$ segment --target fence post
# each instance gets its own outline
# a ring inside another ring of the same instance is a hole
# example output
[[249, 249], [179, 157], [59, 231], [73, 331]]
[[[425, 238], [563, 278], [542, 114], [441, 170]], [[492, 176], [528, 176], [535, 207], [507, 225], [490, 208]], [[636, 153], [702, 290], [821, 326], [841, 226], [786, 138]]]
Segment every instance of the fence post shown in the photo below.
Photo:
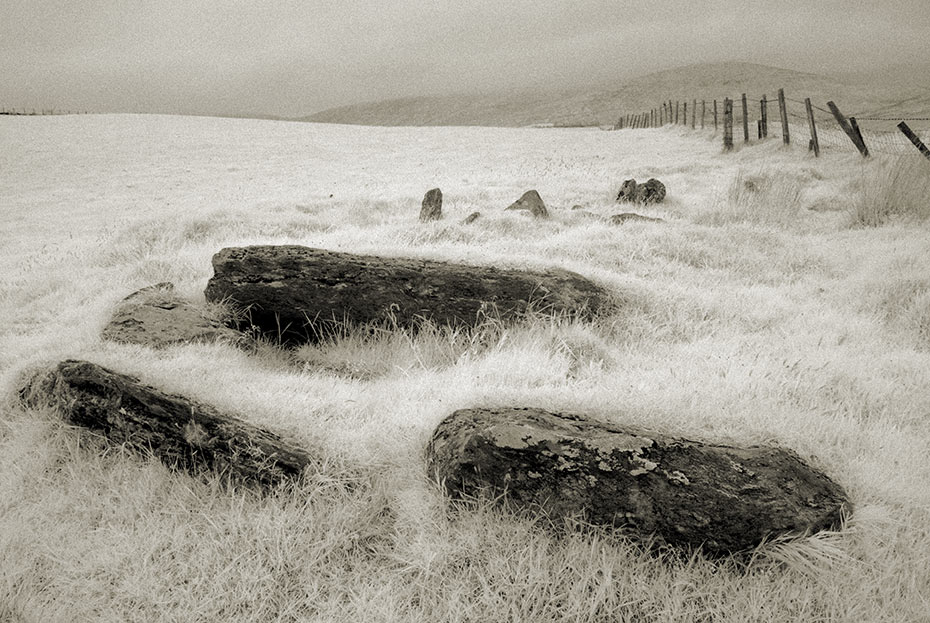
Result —
[[732, 114], [732, 100], [725, 98], [724, 101], [724, 149], [729, 151], [733, 149], [733, 144], [732, 127], [733, 123]]
[[742, 118], [744, 137], [744, 142], [749, 143], [748, 119], [748, 115], [747, 98], [745, 93], [743, 93], [741, 102], [742, 104]]
[[693, 99], [692, 104], [691, 128], [694, 129], [696, 128], [696, 99]]
[[758, 138], [760, 141], [763, 137], [762, 136], [762, 123], [761, 119], [757, 121], [757, 128]]
[[867, 157], [869, 154], [864, 142], [861, 141], [860, 137], [853, 129], [850, 123], [841, 113], [833, 101], [828, 101], [827, 105], [840, 126], [860, 152], [863, 157]]
[[718, 100], [714, 99], [713, 104], [714, 126], [715, 134], [718, 130], [718, 116], [717, 101]]
[[785, 145], [790, 144], [788, 120], [786, 104], [785, 100], [784, 89], [778, 89], [778, 98], [780, 113], [783, 135], [783, 141]]
[[930, 160], [930, 150], [910, 128], [906, 123], [902, 121], [897, 126], [898, 128], [927, 159]]
[[679, 104], [680, 104], [677, 100], [675, 103], [675, 124], [678, 125], [679, 121]]
[[760, 104], [761, 121], [762, 133], [762, 138], [767, 138], [767, 100], [765, 95], [763, 95]]
[[849, 123], [859, 139], [859, 141], [865, 149], [865, 155], [868, 156], [868, 150], [861, 132], [855, 117], [849, 117]]
[[813, 110], [810, 98], [805, 98], [805, 103], [809, 124], [811, 136], [811, 145], [815, 154], [815, 157], [819, 157], [820, 151], [819, 142], [817, 134]]
[[702, 105], [701, 110], [702, 108], [701, 125], [701, 129], [704, 129], [705, 127], [706, 104], [706, 100], [702, 100]]

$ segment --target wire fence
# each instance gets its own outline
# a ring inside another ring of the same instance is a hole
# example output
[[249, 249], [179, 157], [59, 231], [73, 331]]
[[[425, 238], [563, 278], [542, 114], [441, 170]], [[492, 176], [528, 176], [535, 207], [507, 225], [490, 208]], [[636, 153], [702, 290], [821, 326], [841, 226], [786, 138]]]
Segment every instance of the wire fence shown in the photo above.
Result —
[[[900, 102], [896, 107], [862, 112], [848, 116], [854, 119], [869, 153], [899, 154], [912, 153], [916, 146], [897, 127], [898, 122], [905, 122], [917, 136], [925, 141], [930, 137], [930, 118], [925, 111], [930, 111], [930, 96], [919, 96]], [[613, 129], [660, 127], [668, 125], [680, 125], [697, 130], [723, 132], [723, 100], [704, 100], [690, 99], [682, 102], [667, 100], [658, 107], [644, 112], [621, 117]], [[778, 99], [766, 99], [763, 106], [763, 97], [747, 98], [746, 126], [743, 121], [742, 98], [732, 98], [732, 123], [734, 144], [759, 141], [762, 110], [766, 110], [766, 138], [784, 139]], [[811, 111], [820, 150], [831, 152], [857, 151], [857, 147], [843, 129], [831, 110], [812, 102]], [[791, 142], [806, 144], [812, 139], [806, 101], [785, 96], [785, 109], [788, 125], [788, 135]], [[896, 114], [903, 105], [922, 111], [912, 114]], [[717, 117], [707, 118], [709, 111], [717, 111]], [[748, 129], [747, 135], [742, 134], [744, 126]]]

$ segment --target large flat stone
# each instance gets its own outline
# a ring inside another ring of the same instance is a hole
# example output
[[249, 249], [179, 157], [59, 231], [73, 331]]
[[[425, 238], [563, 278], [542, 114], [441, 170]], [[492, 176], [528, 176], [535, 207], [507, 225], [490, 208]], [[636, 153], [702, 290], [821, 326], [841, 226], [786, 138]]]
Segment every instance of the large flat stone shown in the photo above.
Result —
[[772, 446], [731, 447], [641, 433], [603, 424], [581, 416], [527, 408], [467, 409], [454, 412], [438, 426], [427, 448], [428, 471], [454, 497], [482, 495], [500, 496], [514, 506], [558, 520], [575, 515], [595, 524], [614, 526], [634, 536], [654, 538], [669, 545], [699, 548], [716, 555], [755, 547], [767, 537], [800, 534], [836, 527], [851, 506], [843, 489], [825, 475], [809, 467], [792, 451]]

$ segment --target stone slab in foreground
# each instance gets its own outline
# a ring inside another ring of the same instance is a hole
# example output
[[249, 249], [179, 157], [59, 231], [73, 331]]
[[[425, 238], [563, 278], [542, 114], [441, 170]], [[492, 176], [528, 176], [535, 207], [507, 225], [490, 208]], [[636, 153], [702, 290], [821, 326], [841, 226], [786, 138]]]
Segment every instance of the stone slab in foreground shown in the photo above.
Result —
[[197, 305], [178, 296], [172, 283], [162, 282], [136, 291], [123, 299], [102, 331], [103, 339], [125, 343], [137, 344], [158, 348], [180, 343], [193, 342], [227, 341], [241, 344], [244, 335], [227, 327], [222, 319], [209, 312], [201, 305]]
[[290, 344], [314, 341], [325, 335], [333, 325], [377, 323], [391, 318], [401, 327], [414, 327], [425, 318], [442, 325], [476, 326], [484, 314], [510, 319], [531, 310], [549, 314], [590, 315], [606, 305], [609, 297], [605, 290], [576, 273], [565, 270], [527, 271], [417, 259], [381, 257], [329, 251], [293, 245], [224, 248], [213, 257], [214, 276], [209, 280], [205, 293], [207, 301], [231, 300], [236, 305], [247, 308], [251, 323], [265, 334]]
[[437, 428], [427, 448], [428, 471], [454, 497], [502, 493], [514, 507], [542, 513], [553, 519], [582, 514], [588, 522], [622, 528], [634, 536], [653, 537], [670, 545], [700, 548], [713, 555], [749, 549], [771, 536], [800, 534], [836, 527], [850, 506], [845, 491], [826, 476], [811, 468], [790, 450], [768, 447], [731, 447], [625, 431], [578, 416], [528, 408], [464, 409], [452, 413]]
[[235, 416], [221, 412], [210, 406], [142, 384], [138, 379], [112, 371], [88, 361], [66, 360], [49, 370], [33, 377], [20, 392], [27, 406], [47, 405], [56, 408], [68, 422], [97, 431], [114, 443], [127, 444], [152, 453], [169, 466], [197, 472], [211, 470], [232, 475], [236, 479], [269, 485], [298, 477], [312, 460], [304, 451], [287, 443], [275, 434], [252, 425]]

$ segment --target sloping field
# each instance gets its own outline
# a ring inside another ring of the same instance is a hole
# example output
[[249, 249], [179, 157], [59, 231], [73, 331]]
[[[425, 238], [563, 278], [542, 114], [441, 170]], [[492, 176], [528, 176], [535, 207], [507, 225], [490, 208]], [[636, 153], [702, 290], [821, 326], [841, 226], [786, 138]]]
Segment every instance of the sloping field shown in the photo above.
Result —
[[[582, 129], [381, 128], [224, 119], [117, 115], [0, 118], [0, 505], [0, 621], [921, 621], [930, 607], [930, 238], [922, 213], [928, 163], [919, 159], [870, 159], [828, 150], [820, 160], [773, 140], [724, 154], [711, 134], [673, 129], [606, 132]], [[423, 449], [436, 424], [457, 407], [521, 405], [588, 413], [608, 421], [716, 442], [779, 444], [791, 448], [845, 487], [856, 508], [844, 531], [762, 547], [749, 562], [646, 552], [620, 535], [581, 529], [559, 539], [537, 526], [486, 507], [450, 515], [425, 473]], [[202, 301], [212, 255], [223, 246], [295, 243], [328, 249], [522, 267], [572, 269], [610, 288], [621, 303], [618, 312], [590, 323], [536, 321], [508, 328], [491, 322], [476, 332], [391, 333], [337, 341], [288, 353], [268, 346], [251, 355], [226, 345], [184, 345], [158, 351], [100, 341], [99, 333], [119, 299], [146, 285], [171, 280], [185, 296]], [[187, 477], [65, 426], [54, 413], [22, 410], [14, 394], [25, 371], [70, 357], [87, 359], [286, 433], [321, 458], [320, 471], [299, 488], [266, 497]], [[666, 221], [613, 226], [570, 207], [605, 216], [623, 211], [612, 199], [624, 178], [661, 178], [670, 193], [664, 205], [640, 211]], [[502, 209], [531, 187], [537, 189], [553, 215], [545, 222]], [[419, 200], [435, 185], [445, 193], [444, 221], [418, 224]], [[890, 197], [911, 214], [889, 216], [871, 209]], [[887, 182], [894, 171], [908, 171], [895, 199]], [[483, 216], [468, 226], [460, 221], [477, 209]]]

